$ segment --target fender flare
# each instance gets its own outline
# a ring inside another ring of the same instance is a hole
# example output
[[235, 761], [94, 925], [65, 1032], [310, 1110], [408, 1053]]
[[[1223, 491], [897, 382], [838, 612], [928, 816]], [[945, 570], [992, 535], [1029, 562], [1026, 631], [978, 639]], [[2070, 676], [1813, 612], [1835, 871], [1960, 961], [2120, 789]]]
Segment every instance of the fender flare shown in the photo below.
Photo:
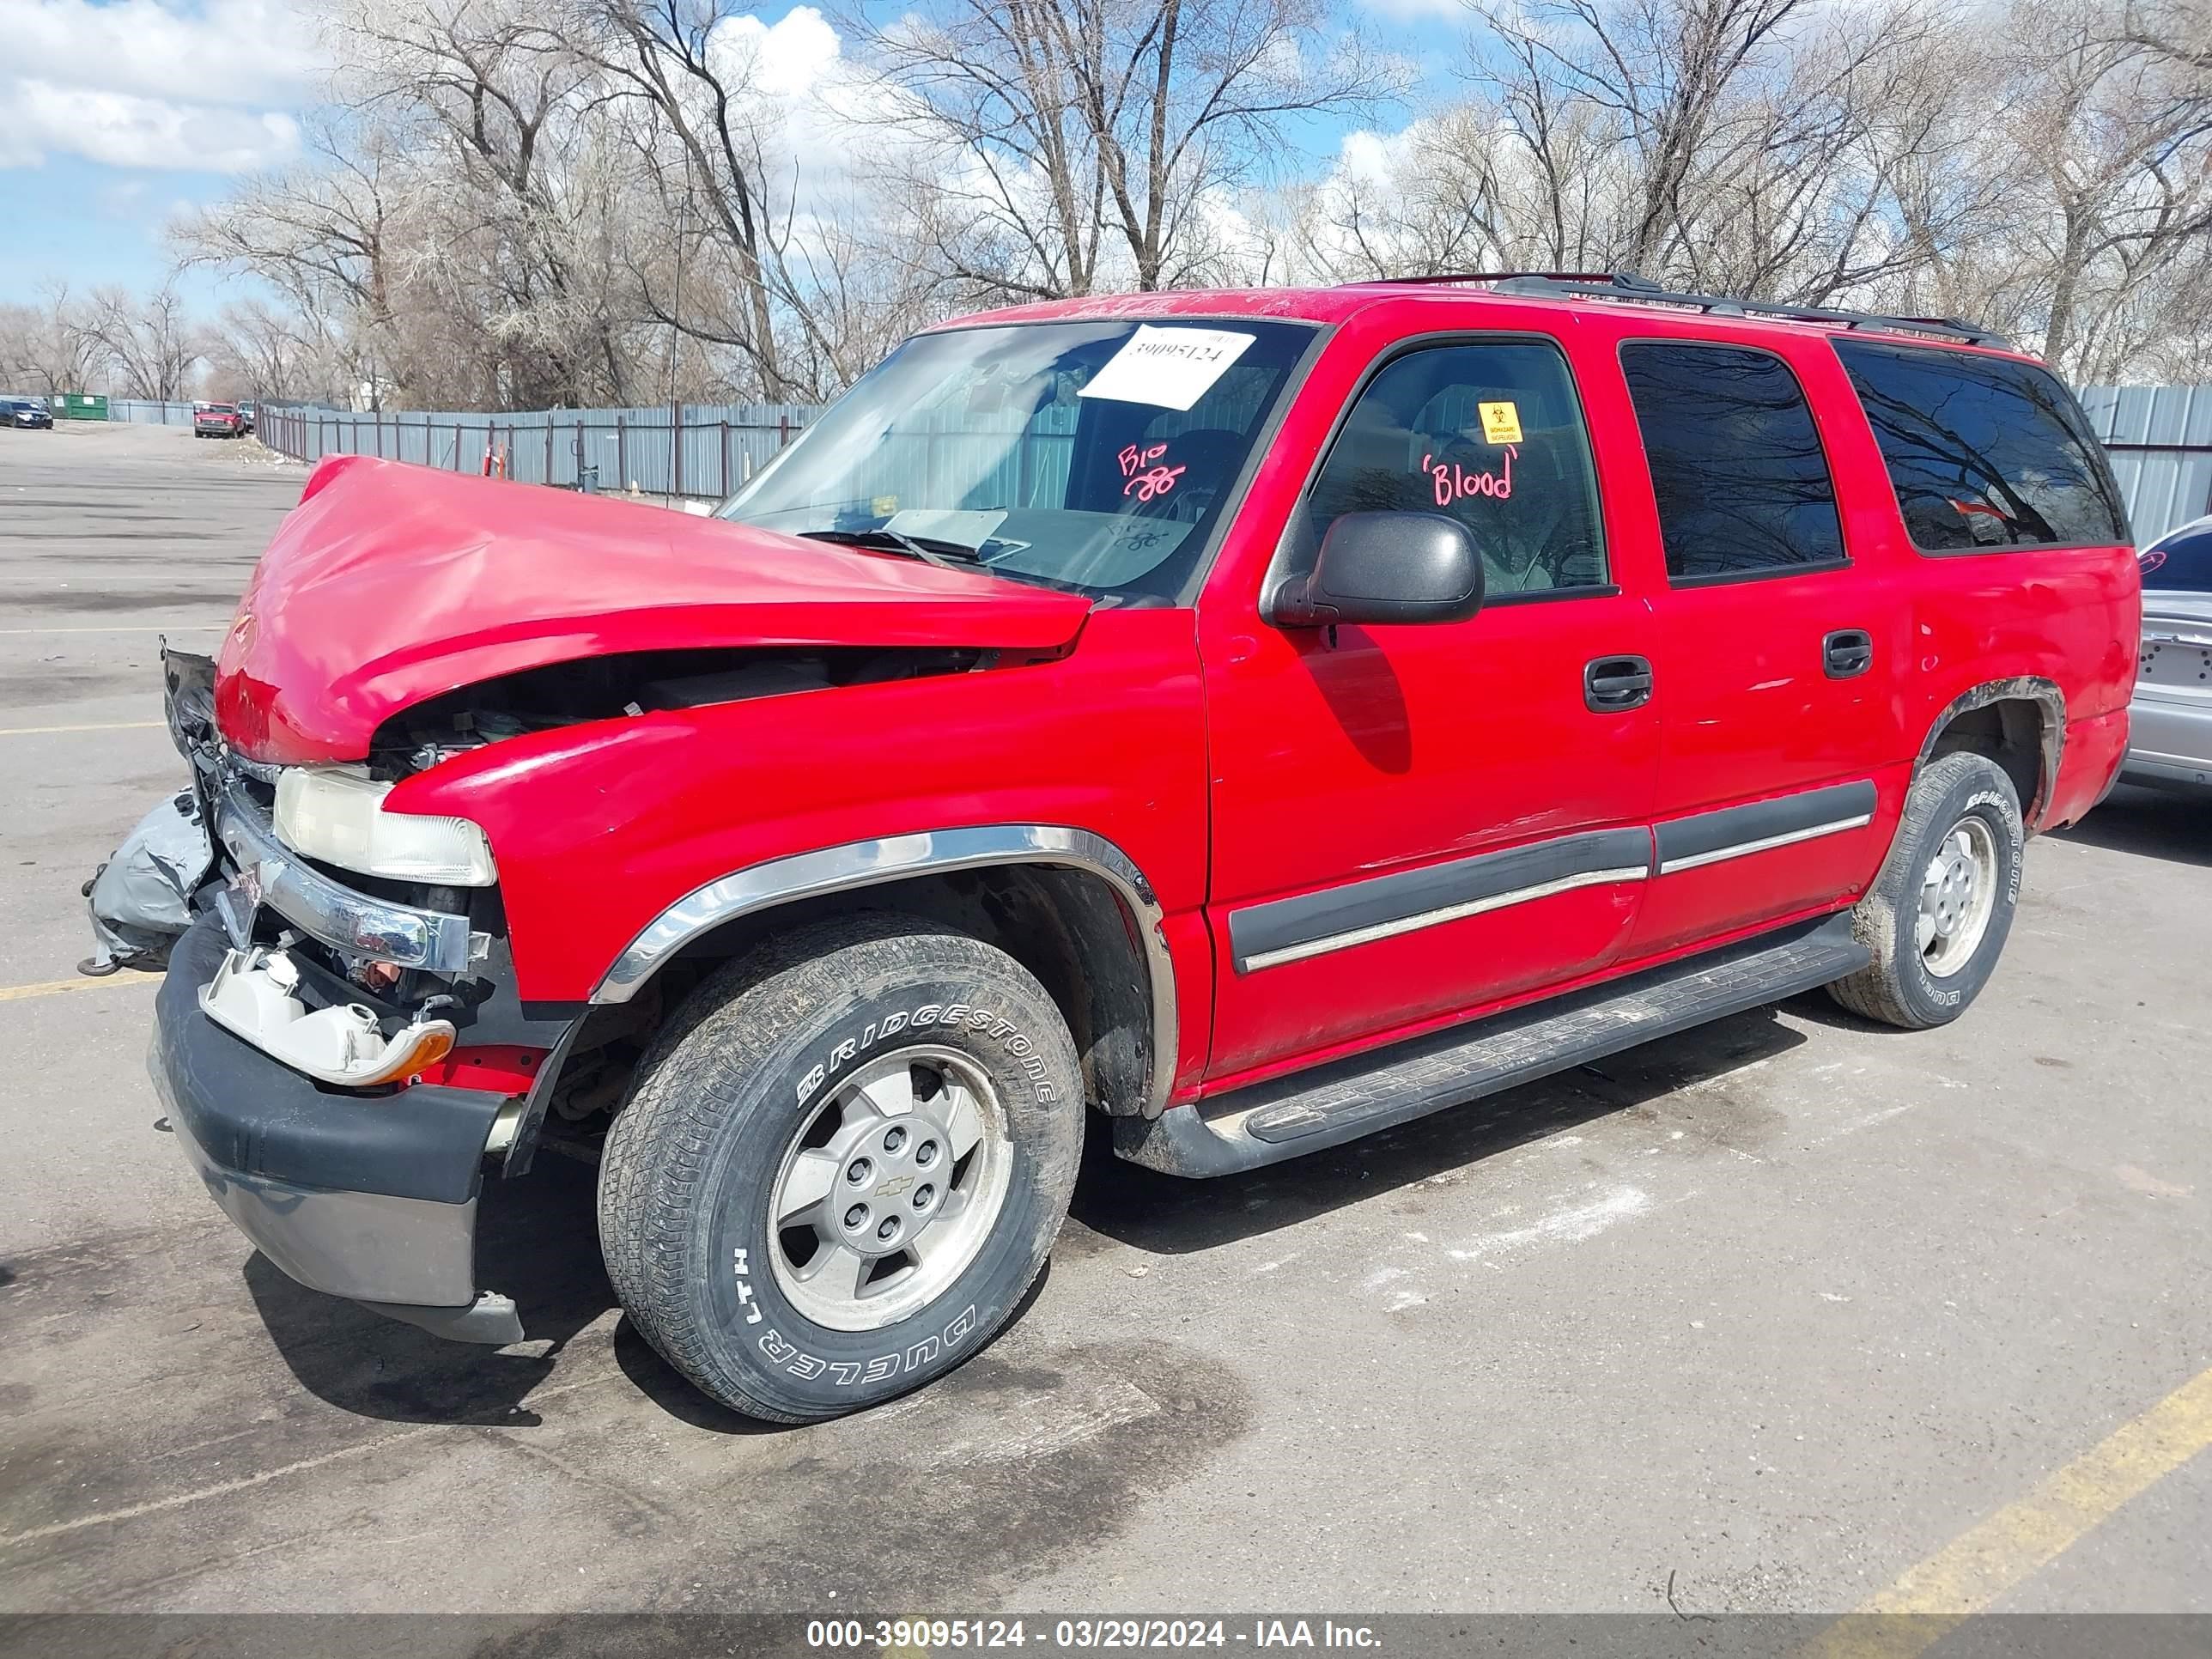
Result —
[[1091, 831], [1060, 825], [1004, 823], [932, 830], [864, 840], [789, 855], [732, 872], [686, 894], [649, 922], [610, 967], [589, 998], [593, 1006], [627, 1002], [686, 943], [725, 923], [804, 899], [890, 884], [919, 876], [1021, 865], [1050, 866], [1079, 871], [1105, 880], [1121, 903], [1148, 973], [1152, 1045], [1141, 1115], [1154, 1118], [1164, 1109], [1176, 1070], [1179, 1037], [1175, 971], [1164, 931], [1164, 914], [1152, 886], [1134, 862], [1114, 842]]
[[2054, 797], [2066, 736], [2068, 720], [2064, 693], [2053, 680], [2027, 674], [1987, 681], [1969, 689], [1948, 702], [1931, 722], [1915, 762], [1915, 776], [1929, 763], [1943, 732], [1960, 715], [2001, 701], [2024, 700], [2034, 702], [2042, 712], [2039, 726], [2040, 769], [2039, 786], [2034, 801], [2023, 804], [2023, 819], [2033, 830]]

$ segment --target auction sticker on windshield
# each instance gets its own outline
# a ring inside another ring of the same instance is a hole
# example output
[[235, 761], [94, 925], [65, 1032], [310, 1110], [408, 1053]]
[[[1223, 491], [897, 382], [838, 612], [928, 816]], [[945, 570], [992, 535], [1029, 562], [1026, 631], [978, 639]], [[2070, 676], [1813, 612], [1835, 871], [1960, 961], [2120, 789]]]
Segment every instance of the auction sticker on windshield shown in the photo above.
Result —
[[1080, 390], [1079, 396], [1139, 403], [1187, 412], [1253, 343], [1256, 337], [1249, 333], [1194, 327], [1160, 327], [1140, 324], [1133, 336]]

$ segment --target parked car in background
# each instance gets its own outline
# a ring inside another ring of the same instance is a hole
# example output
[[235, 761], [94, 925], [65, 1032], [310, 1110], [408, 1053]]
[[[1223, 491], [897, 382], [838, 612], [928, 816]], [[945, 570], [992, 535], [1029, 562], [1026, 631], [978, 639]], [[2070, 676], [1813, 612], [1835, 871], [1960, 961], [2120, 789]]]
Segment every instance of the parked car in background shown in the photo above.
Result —
[[245, 432], [251, 434], [258, 428], [258, 404], [250, 400], [240, 400], [236, 406], [242, 418]]
[[2143, 593], [2143, 623], [2131, 716], [2130, 742], [2123, 775], [2132, 781], [2189, 787], [2212, 787], [2212, 514], [2172, 530], [2138, 554]]
[[21, 429], [52, 429], [53, 420], [50, 410], [42, 401], [31, 398], [0, 398], [0, 425]]
[[1531, 276], [1485, 292], [1440, 283], [1119, 295], [1024, 307], [927, 331], [869, 374], [710, 520], [345, 454], [322, 462], [257, 566], [216, 659], [165, 651], [169, 717], [215, 844], [156, 1002], [153, 1069], [179, 1151], [269, 1261], [302, 1282], [456, 1339], [514, 1343], [537, 1286], [479, 1280], [477, 1199], [544, 1149], [599, 1161], [599, 1234], [615, 1292], [645, 1339], [715, 1401], [764, 1419], [817, 1419], [888, 1400], [975, 1353], [1023, 1303], [1066, 1215], [1092, 1108], [1125, 1160], [1184, 1177], [1232, 1175], [1343, 1143], [1686, 1027], [1822, 986], [1863, 1017], [1926, 1029], [1963, 1014], [1994, 972], [2014, 913], [2026, 838], [2088, 812], [2125, 755], [2139, 578], [2119, 491], [2075, 399], [2047, 368], [1976, 328]]
[[193, 421], [195, 437], [234, 438], [241, 436], [251, 428], [240, 408], [235, 404], [222, 403], [208, 403], [195, 404]]

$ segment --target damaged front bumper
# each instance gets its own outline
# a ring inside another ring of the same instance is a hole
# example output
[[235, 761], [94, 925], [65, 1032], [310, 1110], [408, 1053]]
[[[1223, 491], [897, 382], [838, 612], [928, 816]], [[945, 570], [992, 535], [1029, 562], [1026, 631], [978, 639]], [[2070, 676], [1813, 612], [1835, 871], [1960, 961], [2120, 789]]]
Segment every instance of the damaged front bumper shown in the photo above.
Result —
[[[265, 794], [270, 772], [230, 752], [214, 726], [212, 662], [163, 648], [168, 725], [193, 774], [192, 817], [213, 830], [213, 866], [188, 895], [158, 999], [149, 1069], [181, 1150], [222, 1210], [271, 1263], [298, 1282], [457, 1340], [505, 1345], [523, 1336], [513, 1301], [477, 1289], [474, 1263], [478, 1194], [489, 1157], [512, 1174], [526, 1167], [532, 1139], [521, 1127], [527, 1109], [542, 1115], [554, 1067], [525, 1082], [526, 1095], [496, 1086], [459, 1087], [434, 1065], [461, 1042], [463, 1056], [505, 1054], [526, 1072], [531, 1058], [565, 1053], [573, 1017], [541, 1018], [519, 1003], [494, 902], [481, 895], [477, 919], [357, 889], [292, 852], [276, 836]], [[366, 963], [382, 970], [365, 985], [354, 977]]]
[[226, 934], [214, 916], [205, 916], [177, 943], [159, 994], [149, 1069], [181, 1149], [221, 1208], [270, 1262], [302, 1285], [362, 1303], [374, 1310], [459, 1340], [501, 1344], [522, 1340], [520, 1323], [509, 1297], [477, 1293], [473, 1269], [480, 1167], [503, 1100], [487, 1091], [420, 1084], [383, 1097], [332, 1092], [232, 1035], [203, 1014], [199, 995], [227, 958]]

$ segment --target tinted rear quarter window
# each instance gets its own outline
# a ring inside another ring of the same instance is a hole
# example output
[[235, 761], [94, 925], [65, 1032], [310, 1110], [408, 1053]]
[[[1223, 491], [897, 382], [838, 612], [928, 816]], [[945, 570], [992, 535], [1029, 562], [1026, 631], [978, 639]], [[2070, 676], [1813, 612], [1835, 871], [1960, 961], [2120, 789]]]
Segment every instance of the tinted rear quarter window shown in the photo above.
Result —
[[1723, 580], [1839, 564], [1845, 556], [1832, 478], [1813, 417], [1795, 374], [1781, 359], [1764, 350], [1734, 347], [1638, 342], [1623, 346], [1620, 355], [1654, 486], [1668, 576], [1676, 580]]
[[2212, 592], [2212, 520], [2172, 532], [2138, 555], [2145, 590]]
[[2018, 546], [2114, 544], [2130, 541], [2124, 507], [2102, 449], [2070, 392], [2046, 369], [2034, 364], [1939, 349], [1839, 340], [1835, 344], [1878, 440], [1908, 532], [1916, 546], [1927, 551], [1990, 550]]

